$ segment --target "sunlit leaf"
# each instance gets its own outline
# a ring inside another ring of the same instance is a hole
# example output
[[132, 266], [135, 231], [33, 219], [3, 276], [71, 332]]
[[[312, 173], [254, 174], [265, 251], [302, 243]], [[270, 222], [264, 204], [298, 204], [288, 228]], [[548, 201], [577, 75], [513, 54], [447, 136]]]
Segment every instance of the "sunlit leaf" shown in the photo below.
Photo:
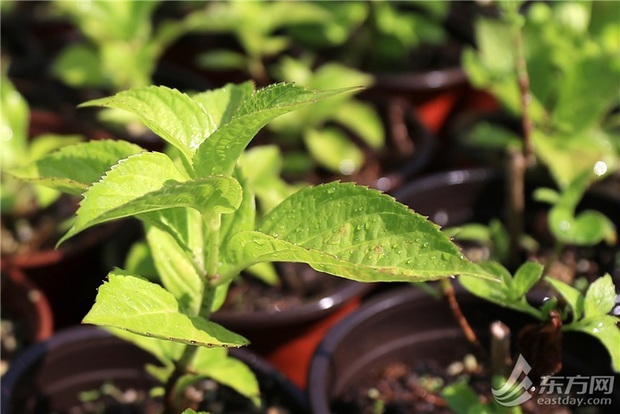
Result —
[[120, 160], [143, 151], [141, 147], [125, 141], [103, 140], [99, 141], [91, 141], [67, 146], [40, 158], [30, 165], [11, 171], [14, 175], [22, 179], [45, 185], [72, 194], [82, 194], [90, 185], [98, 180], [115, 164]]
[[173, 295], [162, 287], [139, 277], [124, 274], [118, 271], [108, 274], [108, 280], [99, 288], [95, 304], [84, 318], [83, 322], [123, 329], [136, 334], [193, 345], [212, 346], [231, 346], [236, 347], [248, 344], [247, 340], [215, 323], [193, 315], [183, 312], [180, 305]]
[[226, 261], [223, 267], [233, 272], [262, 261], [288, 261], [308, 263], [317, 270], [360, 281], [378, 281], [387, 280], [414, 281], [435, 279], [448, 275], [465, 274], [482, 277], [490, 277], [483, 270], [463, 257], [458, 248], [444, 235], [440, 232], [438, 226], [412, 211], [392, 198], [377, 191], [351, 184], [332, 183], [303, 189], [285, 200], [267, 215], [257, 231], [239, 233], [228, 240], [223, 247], [223, 255]]

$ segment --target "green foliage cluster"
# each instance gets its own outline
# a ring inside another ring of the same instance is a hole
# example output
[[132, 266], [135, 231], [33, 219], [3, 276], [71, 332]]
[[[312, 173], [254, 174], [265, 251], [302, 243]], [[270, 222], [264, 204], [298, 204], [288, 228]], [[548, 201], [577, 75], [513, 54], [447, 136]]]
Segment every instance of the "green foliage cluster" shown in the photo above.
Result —
[[[522, 14], [517, 24], [521, 27], [526, 66], [529, 76], [528, 115], [533, 125], [532, 136], [534, 150], [537, 157], [549, 170], [560, 187], [565, 188], [578, 176], [598, 163], [597, 169], [606, 174], [618, 168], [620, 156], [616, 117], [611, 114], [620, 102], [618, 95], [620, 87], [620, 66], [618, 62], [620, 46], [620, 21], [609, 16], [617, 16], [620, 11], [616, 2], [581, 2], [533, 2]], [[509, 35], [512, 24], [509, 20], [485, 17], [476, 22], [476, 49], [470, 48], [463, 52], [463, 66], [474, 86], [491, 92], [511, 114], [518, 117], [522, 114], [521, 95], [518, 76], [515, 70], [517, 56], [513, 38]], [[482, 122], [471, 132], [471, 143], [502, 149], [507, 147], [522, 148], [522, 137], [502, 127]]]
[[252, 179], [246, 178], [238, 161], [246, 155], [246, 147], [264, 124], [285, 113], [352, 90], [314, 91], [288, 84], [275, 84], [255, 91], [251, 81], [189, 96], [165, 87], [136, 88], [81, 105], [110, 107], [131, 112], [178, 151], [176, 157], [146, 150], [125, 141], [93, 141], [66, 147], [13, 172], [20, 177], [83, 197], [74, 223], [61, 242], [88, 228], [112, 220], [133, 217], [143, 222], [147, 239], [161, 283], [154, 283], [138, 275], [116, 268], [99, 290], [95, 304], [83, 322], [113, 327], [116, 332], [155, 354], [164, 367], [148, 367], [169, 393], [165, 401], [179, 400], [169, 397], [205, 375], [225, 383], [259, 404], [258, 386], [246, 368], [226, 357], [226, 348], [246, 345], [248, 340], [211, 321], [209, 316], [221, 306], [230, 283], [247, 267], [263, 262], [286, 261], [307, 263], [318, 271], [363, 282], [432, 280], [456, 274], [490, 278], [486, 272], [463, 257], [459, 250], [437, 226], [383, 193], [349, 183], [332, 183], [302, 188], [275, 205], [261, 218], [256, 214], [255, 195], [260, 193], [259, 173]]
[[15, 217], [25, 217], [32, 214], [35, 210], [44, 208], [56, 201], [60, 193], [49, 188], [30, 184], [19, 180], [7, 173], [8, 170], [27, 165], [39, 158], [65, 145], [73, 144], [82, 140], [82, 136], [72, 135], [45, 134], [35, 137], [29, 137], [30, 117], [30, 109], [25, 99], [15, 88], [5, 72], [1, 74], [0, 105], [2, 109], [0, 142], [2, 143], [2, 152], [0, 156], [1, 175], [0, 190], [2, 215], [6, 214]]
[[154, 28], [153, 13], [162, 1], [115, 1], [95, 0], [87, 2], [78, 1], [56, 0], [51, 4], [53, 12], [58, 16], [69, 19], [85, 38], [83, 42], [73, 44], [64, 49], [56, 59], [52, 72], [68, 85], [75, 87], [96, 87], [117, 92], [132, 87], [148, 86], [153, 82], [151, 78], [160, 57], [169, 45], [189, 30], [189, 24], [184, 20], [169, 19], [160, 23]]

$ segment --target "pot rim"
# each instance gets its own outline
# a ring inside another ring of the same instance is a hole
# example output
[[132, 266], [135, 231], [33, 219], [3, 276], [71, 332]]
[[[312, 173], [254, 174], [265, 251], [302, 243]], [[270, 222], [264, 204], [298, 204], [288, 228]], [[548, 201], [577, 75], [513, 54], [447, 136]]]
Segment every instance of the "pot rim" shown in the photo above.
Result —
[[25, 296], [25, 301], [30, 304], [36, 316], [37, 325], [31, 329], [28, 326], [29, 340], [34, 343], [44, 341], [51, 337], [54, 331], [54, 326], [52, 309], [47, 297], [37, 284], [30, 279], [20, 268], [16, 267], [3, 266], [1, 271], [4, 277], [19, 290], [19, 296]]
[[463, 68], [459, 66], [454, 66], [447, 68], [421, 72], [403, 73], [379, 73], [375, 75], [375, 83], [374, 87], [381, 88], [392, 89], [407, 92], [417, 92], [431, 90], [438, 90], [450, 88], [455, 86], [468, 84], [468, 78]]
[[372, 283], [365, 283], [344, 279], [340, 286], [338, 286], [337, 290], [322, 297], [297, 306], [286, 308], [281, 311], [272, 312], [270, 311], [260, 311], [240, 312], [220, 310], [213, 314], [213, 320], [225, 326], [229, 324], [241, 327], [260, 328], [291, 326], [296, 324], [318, 320], [324, 316], [334, 312], [355, 298], [363, 296], [376, 286]]
[[[7, 414], [12, 391], [22, 376], [39, 360], [44, 357], [47, 353], [56, 349], [61, 349], [72, 343], [87, 340], [110, 338], [116, 336], [104, 328], [94, 325], [77, 325], [60, 331], [45, 341], [37, 343], [31, 346], [16, 358], [15, 363], [3, 378], [0, 384], [1, 389], [0, 410], [1, 414]], [[229, 348], [230, 355], [249, 365], [257, 373], [274, 378], [280, 387], [290, 396], [292, 400], [299, 408], [308, 406], [305, 394], [291, 382], [276, 368], [263, 358], [250, 350]], [[131, 345], [139, 347], [128, 341], [124, 341]]]

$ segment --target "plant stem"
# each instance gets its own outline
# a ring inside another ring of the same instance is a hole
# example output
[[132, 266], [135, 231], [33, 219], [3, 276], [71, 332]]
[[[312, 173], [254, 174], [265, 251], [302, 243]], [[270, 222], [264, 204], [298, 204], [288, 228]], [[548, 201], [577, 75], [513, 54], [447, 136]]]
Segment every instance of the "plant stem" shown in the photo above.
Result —
[[511, 332], [507, 325], [499, 321], [491, 323], [490, 330], [491, 339], [490, 350], [490, 369], [491, 375], [498, 375], [503, 377], [507, 377], [509, 372], [511, 363], [510, 348], [510, 342]]
[[509, 151], [508, 158], [506, 176], [506, 186], [507, 224], [509, 239], [508, 259], [507, 267], [511, 269], [516, 269], [520, 261], [519, 255], [520, 251], [520, 240], [524, 231], [523, 226], [525, 206], [525, 172], [527, 167], [525, 159], [522, 152], [516, 151]]
[[443, 292], [449, 303], [451, 310], [468, 341], [472, 344], [479, 359], [484, 359], [486, 356], [486, 352], [463, 313], [457, 300], [450, 278], [442, 278], [440, 282]]
[[525, 173], [527, 168], [535, 163], [532, 139], [532, 123], [529, 113], [529, 105], [532, 98], [530, 92], [530, 84], [523, 44], [523, 37], [521, 29], [523, 24], [523, 18], [519, 13], [518, 6], [519, 2], [498, 2], [509, 24], [514, 43], [514, 62], [520, 95], [523, 145], [521, 151], [509, 151], [507, 166], [507, 197], [508, 213], [507, 217], [509, 234], [509, 267], [516, 267], [519, 262], [519, 247], [523, 231], [523, 220], [525, 205]]
[[221, 214], [216, 214], [212, 217], [203, 217], [207, 227], [207, 231], [206, 238], [207, 248], [206, 252], [207, 254], [205, 267], [206, 273], [206, 284], [210, 284], [219, 278], [219, 264], [220, 240], [221, 218]]
[[415, 152], [415, 146], [413, 141], [410, 137], [406, 120], [406, 111], [410, 111], [411, 109], [402, 98], [394, 98], [389, 101], [388, 108], [388, 115], [391, 127], [391, 135], [393, 142], [400, 154], [408, 156], [412, 156]]
[[[216, 288], [212, 283], [218, 279], [219, 267], [220, 233], [221, 225], [221, 214], [216, 214], [212, 216], [203, 215], [203, 219], [206, 224], [207, 230], [206, 238], [207, 248], [207, 254], [205, 266], [206, 272], [204, 284], [204, 288], [199, 309], [199, 315], [203, 318], [208, 320], [210, 316]], [[188, 372], [194, 357], [198, 349], [196, 345], [187, 345], [184, 349], [182, 356], [175, 364], [174, 370], [166, 382], [164, 389], [164, 414], [176, 414], [181, 411], [177, 406], [177, 395], [175, 391], [178, 382], [181, 377]]]
[[198, 346], [187, 345], [180, 359], [176, 363], [173, 371], [164, 385], [164, 414], [177, 414], [182, 411], [177, 406], [177, 395], [175, 391], [179, 379], [187, 372], [193, 358], [198, 349]]

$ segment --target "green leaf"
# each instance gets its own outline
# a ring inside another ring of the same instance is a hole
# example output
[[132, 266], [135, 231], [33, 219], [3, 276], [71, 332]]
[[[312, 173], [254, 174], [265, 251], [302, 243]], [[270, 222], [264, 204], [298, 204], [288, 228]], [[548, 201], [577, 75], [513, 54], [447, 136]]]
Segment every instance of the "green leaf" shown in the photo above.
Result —
[[159, 278], [158, 273], [153, 260], [153, 257], [147, 243], [143, 240], [139, 240], [132, 244], [126, 256], [123, 268], [129, 273], [134, 274], [138, 274], [152, 281], [157, 281]]
[[69, 86], [80, 88], [93, 87], [99, 88], [108, 87], [110, 83], [103, 72], [100, 57], [95, 49], [89, 45], [77, 44], [66, 48], [56, 57], [52, 69], [53, 75]]
[[182, 307], [192, 314], [197, 314], [200, 308], [204, 286], [204, 282], [201, 277], [190, 253], [183, 249], [170, 234], [156, 227], [146, 225], [146, 236], [158, 274], [164, 287], [173, 294]]
[[492, 242], [490, 230], [488, 226], [477, 223], [468, 223], [457, 227], [445, 228], [442, 230], [447, 236], [453, 237], [457, 240], [462, 241], [474, 241], [486, 245], [490, 245]]
[[224, 259], [223, 272], [235, 274], [243, 268], [262, 261], [287, 261], [308, 263], [317, 270], [360, 281], [416, 281], [437, 279], [444, 276], [466, 274], [482, 277], [490, 277], [486, 272], [463, 257], [456, 245], [440, 232], [438, 226], [386, 195], [374, 190], [348, 183], [331, 183], [313, 187], [307, 187], [287, 198], [266, 216], [257, 231], [240, 232], [229, 239], [222, 247]]
[[123, 329], [136, 334], [193, 345], [210, 346], [232, 346], [237, 347], [249, 344], [247, 340], [215, 323], [206, 320], [200, 317], [188, 314], [183, 312], [180, 305], [172, 294], [160, 286], [138, 277], [124, 274], [118, 270], [108, 274], [108, 280], [99, 288], [95, 304], [84, 318], [83, 322]]
[[601, 121], [613, 108], [618, 102], [619, 73], [613, 67], [612, 58], [601, 53], [582, 53], [577, 61], [572, 61], [570, 65], [563, 67], [564, 75], [558, 89], [557, 103], [552, 114], [552, 122], [560, 128], [569, 131], [582, 131], [589, 128], [594, 124]]
[[363, 164], [365, 159], [363, 151], [345, 135], [344, 131], [331, 127], [325, 127], [320, 130], [312, 129], [305, 131], [304, 137], [304, 141], [309, 152], [314, 160], [320, 165], [335, 173], [350, 175], [358, 171]]
[[73, 226], [60, 242], [91, 226], [112, 220], [177, 207], [188, 207], [196, 209], [204, 215], [212, 213], [230, 213], [237, 209], [241, 201], [241, 189], [237, 181], [231, 177], [209, 177], [193, 181], [184, 181], [188, 178], [183, 175], [166, 155], [158, 153], [141, 153], [123, 160], [109, 171], [101, 180], [88, 189], [80, 206]]
[[572, 311], [574, 316], [574, 320], [577, 321], [581, 319], [583, 315], [584, 311], [584, 297], [579, 290], [566, 283], [556, 279], [550, 277], [546, 277], [545, 280], [553, 286], [562, 296], [566, 301], [570, 307]]
[[223, 173], [231, 174], [238, 159], [246, 147], [259, 130], [272, 119], [305, 105], [342, 93], [355, 89], [351, 88], [325, 91], [312, 91], [290, 84], [276, 84], [258, 90], [249, 98], [242, 103], [230, 122], [217, 129], [197, 150], [192, 162], [198, 176], [205, 176]]
[[214, 70], [227, 70], [234, 69], [245, 70], [248, 65], [247, 61], [248, 61], [247, 57], [242, 53], [232, 51], [225, 49], [215, 49], [202, 53], [197, 60], [197, 64], [202, 68]]
[[496, 276], [495, 281], [486, 280], [466, 275], [459, 278], [459, 281], [464, 288], [473, 294], [484, 299], [502, 306], [507, 306], [512, 303], [509, 291], [505, 283], [511, 276], [507, 269], [499, 263], [495, 262], [483, 262], [480, 266], [484, 268], [488, 272]]
[[553, 205], [549, 214], [549, 226], [554, 236], [560, 241], [566, 244], [581, 245], [595, 245], [604, 240], [613, 241], [615, 238], [615, 227], [611, 220], [598, 211], [592, 210], [585, 210], [575, 216], [575, 210], [585, 191], [589, 184], [591, 170], [580, 172], [575, 178], [564, 190], [561, 194], [555, 205]]
[[480, 266], [489, 273], [496, 276], [496, 280], [489, 280], [472, 277], [468, 275], [464, 275], [459, 278], [460, 283], [471, 293], [486, 300], [497, 304], [501, 306], [507, 307], [527, 313], [540, 320], [543, 316], [539, 310], [528, 304], [521, 292], [526, 286], [530, 284], [535, 277], [539, 277], [543, 270], [541, 265], [533, 262], [525, 262], [517, 272], [523, 272], [519, 277], [519, 281], [513, 278], [510, 273], [504, 266], [497, 262], [484, 262]]
[[591, 283], [586, 293], [584, 307], [585, 317], [589, 318], [598, 315], [605, 315], [611, 311], [615, 304], [616, 292], [614, 284], [610, 275], [606, 274], [605, 276], [599, 278]]
[[591, 210], [587, 210], [582, 212], [574, 219], [564, 211], [559, 209], [553, 211], [549, 220], [555, 235], [561, 241], [568, 244], [587, 246], [592, 246], [597, 244], [604, 240], [612, 243], [616, 238], [615, 226], [611, 220], [599, 211]]
[[187, 95], [176, 90], [161, 86], [149, 86], [141, 88], [136, 88], [121, 92], [113, 96], [92, 100], [80, 105], [82, 107], [100, 106], [125, 110], [138, 116], [145, 125], [155, 133], [181, 151], [189, 161], [200, 144], [215, 131], [216, 126], [210, 115], [200, 103], [193, 100]]
[[285, 198], [298, 190], [300, 186], [293, 185], [289, 184], [281, 178], [283, 159], [279, 149], [276, 145], [263, 145], [259, 146], [255, 146], [245, 151], [241, 156], [238, 162], [240, 168], [255, 193], [260, 205], [261, 211], [268, 212], [278, 204]]
[[120, 160], [143, 151], [141, 147], [125, 141], [102, 140], [100, 141], [91, 141], [67, 146], [36, 160], [28, 166], [10, 171], [16, 176], [21, 179], [45, 185], [55, 189], [77, 195], [81, 194], [92, 184], [101, 178], [108, 169]]
[[0, 102], [2, 109], [0, 116], [1, 121], [0, 140], [2, 144], [2, 152], [0, 156], [0, 164], [4, 170], [18, 166], [28, 155], [28, 139], [29, 109], [27, 101], [24, 98], [16, 89], [5, 73], [7, 65], [4, 65], [1, 78], [2, 86], [0, 89]]
[[173, 366], [174, 362], [178, 360], [181, 356], [185, 347], [182, 343], [145, 336], [122, 329], [110, 327], [105, 327], [109, 332], [122, 339], [130, 342], [153, 355], [165, 366], [169, 368]]
[[515, 298], [523, 298], [535, 284], [539, 281], [543, 274], [544, 267], [538, 263], [530, 261], [526, 262], [518, 268], [514, 275], [513, 293]]
[[468, 385], [466, 381], [462, 380], [448, 385], [442, 390], [441, 395], [451, 409], [455, 410], [455, 414], [470, 414], [472, 408], [480, 404], [480, 398], [476, 392]]
[[227, 354], [227, 350], [222, 348], [200, 348], [190, 367], [193, 372], [213, 379], [219, 383], [230, 387], [253, 402], [256, 406], [260, 406], [260, 391], [258, 382], [256, 377], [252, 370], [243, 362]]
[[220, 233], [222, 241], [234, 234], [240, 231], [255, 229], [256, 212], [255, 199], [252, 187], [248, 181], [238, 169], [236, 169], [234, 175], [241, 187], [242, 191], [242, 200], [237, 210], [231, 214], [229, 214], [222, 216], [221, 228]]
[[618, 325], [620, 318], [609, 315], [604, 315], [592, 320], [591, 320], [586, 324], [579, 325], [576, 330], [587, 333], [597, 338], [603, 344], [610, 354], [612, 362], [612, 367], [616, 372], [620, 372], [620, 345], [620, 329]]
[[564, 133], [547, 134], [535, 128], [532, 137], [537, 155], [549, 168], [555, 180], [561, 188], [566, 188], [585, 171], [591, 171], [597, 162], [604, 162], [612, 168], [617, 161], [617, 156], [614, 152], [612, 143], [617, 137], [612, 134], [608, 134], [598, 129], [592, 129], [575, 133], [562, 134]]
[[379, 149], [385, 144], [385, 133], [383, 124], [380, 117], [372, 106], [358, 101], [349, 100], [338, 107], [336, 111], [333, 115], [333, 119], [355, 133], [358, 136], [372, 149]]
[[553, 205], [559, 202], [561, 196], [556, 190], [549, 188], [536, 188], [533, 194], [533, 198], [535, 201], [544, 202]]
[[192, 96], [193, 100], [200, 103], [211, 115], [215, 124], [219, 127], [229, 122], [237, 111], [239, 107], [245, 100], [251, 96], [254, 91], [254, 84], [251, 80], [240, 84], [228, 84], [220, 88], [200, 93]]

